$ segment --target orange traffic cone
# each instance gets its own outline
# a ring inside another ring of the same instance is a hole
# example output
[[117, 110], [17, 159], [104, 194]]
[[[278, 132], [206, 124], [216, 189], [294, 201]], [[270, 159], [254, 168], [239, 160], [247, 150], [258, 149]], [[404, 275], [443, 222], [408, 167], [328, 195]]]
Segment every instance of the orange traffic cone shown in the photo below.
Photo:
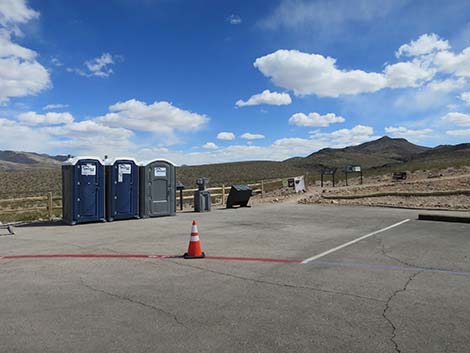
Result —
[[202, 252], [200, 243], [199, 234], [197, 227], [197, 225], [196, 220], [193, 220], [192, 227], [191, 236], [187, 254], [186, 252], [183, 257], [186, 259], [189, 259], [204, 258], [206, 253]]

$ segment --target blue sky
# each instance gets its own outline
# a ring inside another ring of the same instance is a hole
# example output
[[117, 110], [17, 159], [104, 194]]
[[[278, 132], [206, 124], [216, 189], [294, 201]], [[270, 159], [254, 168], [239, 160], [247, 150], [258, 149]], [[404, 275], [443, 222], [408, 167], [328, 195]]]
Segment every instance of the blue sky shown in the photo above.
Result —
[[134, 0], [87, 1], [1, 0], [0, 5], [0, 149], [26, 150], [54, 154], [129, 156], [139, 159], [168, 158], [179, 164], [191, 164], [260, 159], [282, 160], [289, 157], [306, 155], [323, 147], [340, 147], [364, 142], [381, 136], [404, 137], [415, 143], [430, 145], [468, 142], [470, 138], [470, 6], [467, 1], [358, 0], [316, 1], [232, 1]]

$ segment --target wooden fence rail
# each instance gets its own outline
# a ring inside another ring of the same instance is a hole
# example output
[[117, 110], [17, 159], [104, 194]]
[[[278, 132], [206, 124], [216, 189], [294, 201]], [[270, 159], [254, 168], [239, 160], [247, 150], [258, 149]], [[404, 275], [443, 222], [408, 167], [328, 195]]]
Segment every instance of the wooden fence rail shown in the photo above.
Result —
[[[54, 196], [51, 191], [44, 196], [25, 197], [21, 198], [0, 199], [0, 215], [10, 215], [33, 212], [41, 212], [47, 214], [48, 219], [52, 221], [55, 210], [62, 210], [62, 197], [57, 195]], [[262, 198], [265, 196], [265, 186], [271, 184], [281, 182], [289, 178], [278, 178], [280, 179], [264, 180], [257, 183], [248, 184], [248, 186], [252, 187], [254, 193], [260, 193]], [[231, 186], [222, 185], [222, 186], [208, 188], [207, 190], [213, 192], [211, 195], [213, 202], [215, 198], [220, 198], [221, 204], [225, 203], [227, 195], [230, 190]], [[199, 189], [193, 188], [195, 189], [183, 189], [183, 201], [193, 199], [193, 192]], [[26, 203], [32, 203], [36, 206], [26, 207], [12, 207], [12, 205], [20, 204], [24, 204]], [[11, 204], [6, 208], [1, 206], [4, 204]], [[59, 201], [55, 206], [54, 201]]]

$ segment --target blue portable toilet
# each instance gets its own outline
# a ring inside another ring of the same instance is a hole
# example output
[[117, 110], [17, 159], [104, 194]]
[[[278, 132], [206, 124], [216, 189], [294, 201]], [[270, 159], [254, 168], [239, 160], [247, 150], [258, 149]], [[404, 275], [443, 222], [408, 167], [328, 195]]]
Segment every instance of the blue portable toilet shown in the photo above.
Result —
[[139, 168], [135, 159], [123, 157], [107, 160], [105, 160], [106, 186], [106, 217], [108, 221], [122, 219], [139, 218]]
[[97, 221], [105, 221], [105, 172], [103, 163], [99, 157], [75, 157], [69, 159], [62, 164], [62, 199], [63, 219], [64, 223], [73, 224]]

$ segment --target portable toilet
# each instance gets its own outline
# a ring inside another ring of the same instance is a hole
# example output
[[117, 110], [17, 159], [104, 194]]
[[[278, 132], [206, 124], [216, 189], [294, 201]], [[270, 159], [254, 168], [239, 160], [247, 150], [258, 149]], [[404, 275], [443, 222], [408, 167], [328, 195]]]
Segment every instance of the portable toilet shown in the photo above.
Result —
[[106, 217], [108, 221], [112, 221], [116, 219], [122, 219], [139, 218], [139, 168], [135, 159], [122, 157], [123, 158], [107, 159], [104, 162], [105, 166], [106, 184]]
[[73, 157], [62, 163], [62, 197], [63, 221], [70, 224], [98, 221], [105, 221], [105, 172], [103, 163], [99, 157]]
[[175, 215], [176, 211], [176, 169], [173, 163], [167, 160], [161, 159], [139, 162], [140, 176], [140, 215], [142, 218], [163, 216], [170, 215]]

